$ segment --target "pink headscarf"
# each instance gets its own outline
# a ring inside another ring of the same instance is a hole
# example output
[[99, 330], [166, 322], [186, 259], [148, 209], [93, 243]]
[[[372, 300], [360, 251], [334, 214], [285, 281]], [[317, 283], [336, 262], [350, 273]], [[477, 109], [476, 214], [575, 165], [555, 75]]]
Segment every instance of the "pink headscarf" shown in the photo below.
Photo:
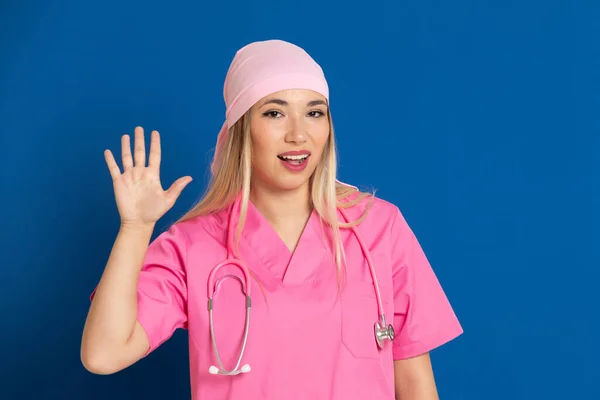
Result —
[[329, 100], [329, 92], [328, 85], [321, 68], [305, 50], [293, 44], [280, 40], [269, 40], [250, 43], [237, 51], [226, 76], [224, 87], [224, 97], [226, 105], [226, 119], [218, 136], [215, 152], [211, 168], [213, 176], [216, 172], [216, 161], [227, 139], [228, 129], [258, 101], [262, 98], [277, 91], [288, 89], [308, 89], [319, 93]]

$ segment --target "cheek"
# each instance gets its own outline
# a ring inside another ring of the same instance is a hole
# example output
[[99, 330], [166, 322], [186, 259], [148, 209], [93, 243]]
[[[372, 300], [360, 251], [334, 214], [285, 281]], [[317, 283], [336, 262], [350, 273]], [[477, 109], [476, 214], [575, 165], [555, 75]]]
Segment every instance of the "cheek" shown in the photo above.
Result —
[[273, 166], [278, 160], [276, 156], [275, 157], [277, 151], [276, 146], [278, 135], [277, 130], [267, 124], [258, 122], [251, 125], [252, 155], [252, 163], [256, 169], [266, 171], [273, 168]]
[[323, 127], [316, 131], [313, 137], [315, 148], [319, 153], [322, 153], [329, 138], [329, 127], [327, 124], [327, 126], [323, 128]]
[[268, 144], [261, 141], [253, 142], [252, 154], [251, 157], [252, 161], [251, 161], [253, 168], [257, 174], [262, 176], [269, 173], [269, 172], [273, 167], [274, 160], [272, 158], [273, 150], [269, 148]]

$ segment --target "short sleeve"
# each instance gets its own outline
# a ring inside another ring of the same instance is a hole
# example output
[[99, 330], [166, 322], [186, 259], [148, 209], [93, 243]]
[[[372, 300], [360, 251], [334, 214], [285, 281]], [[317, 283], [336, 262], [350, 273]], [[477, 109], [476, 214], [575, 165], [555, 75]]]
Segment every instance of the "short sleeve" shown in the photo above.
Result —
[[448, 342], [464, 332], [434, 272], [415, 235], [398, 209], [396, 209], [396, 216], [391, 229], [392, 239], [392, 246], [394, 302], [394, 313], [393, 324], [396, 334], [393, 344], [393, 356], [395, 360], [410, 358], [430, 351]]
[[187, 290], [185, 262], [186, 258], [186, 242], [178, 227], [174, 225], [154, 239], [148, 247], [138, 281], [137, 296], [138, 304], [137, 319], [147, 334], [150, 344], [146, 355], [153, 351], [172, 336], [175, 330], [179, 328], [187, 329]]

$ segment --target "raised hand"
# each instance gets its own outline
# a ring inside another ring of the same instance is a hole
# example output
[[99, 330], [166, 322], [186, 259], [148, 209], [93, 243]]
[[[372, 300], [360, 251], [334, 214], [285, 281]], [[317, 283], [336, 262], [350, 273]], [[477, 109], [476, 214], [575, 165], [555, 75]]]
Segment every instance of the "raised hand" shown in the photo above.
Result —
[[187, 184], [193, 179], [189, 176], [185, 176], [178, 179], [165, 191], [162, 187], [160, 180], [160, 168], [161, 158], [160, 137], [158, 131], [152, 131], [148, 165], [146, 167], [146, 154], [143, 128], [138, 126], [134, 132], [135, 141], [133, 158], [131, 151], [129, 135], [123, 135], [121, 140], [122, 148], [122, 155], [123, 171], [122, 174], [111, 151], [107, 149], [104, 154], [113, 182], [115, 197], [121, 220], [121, 225], [144, 226], [152, 226], [172, 207]]

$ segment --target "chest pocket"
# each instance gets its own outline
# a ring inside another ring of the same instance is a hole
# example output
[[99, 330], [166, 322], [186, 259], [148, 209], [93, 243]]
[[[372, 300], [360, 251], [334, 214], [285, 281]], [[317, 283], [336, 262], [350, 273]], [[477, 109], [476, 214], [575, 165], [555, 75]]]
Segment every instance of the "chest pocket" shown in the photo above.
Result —
[[[381, 354], [375, 338], [375, 324], [379, 319], [376, 294], [374, 284], [370, 281], [352, 282], [348, 281], [341, 294], [340, 302], [341, 316], [341, 340], [350, 353], [357, 359], [379, 359]], [[393, 317], [391, 303], [386, 295], [390, 289], [380, 282], [379, 284], [382, 295], [382, 302], [388, 325], [393, 321]], [[389, 341], [386, 346], [390, 347]]]

